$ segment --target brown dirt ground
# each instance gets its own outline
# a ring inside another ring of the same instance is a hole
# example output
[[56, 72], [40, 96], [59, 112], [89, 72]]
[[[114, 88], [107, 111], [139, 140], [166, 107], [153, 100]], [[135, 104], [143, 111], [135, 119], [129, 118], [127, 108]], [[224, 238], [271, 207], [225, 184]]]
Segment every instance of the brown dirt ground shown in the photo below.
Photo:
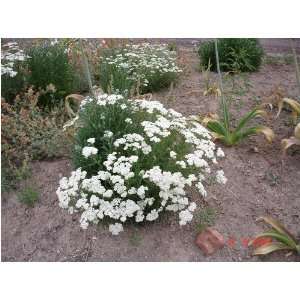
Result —
[[[277, 135], [273, 144], [268, 145], [261, 136], [252, 137], [238, 147], [230, 148], [223, 148], [227, 158], [221, 163], [229, 182], [224, 186], [208, 186], [208, 196], [205, 202], [191, 192], [191, 196], [201, 206], [209, 205], [217, 211], [216, 227], [224, 236], [227, 242], [234, 239], [236, 244], [227, 246], [206, 258], [195, 244], [197, 218], [189, 225], [180, 228], [176, 216], [165, 216], [159, 221], [152, 224], [126, 226], [125, 231], [115, 238], [102, 226], [90, 226], [87, 231], [80, 230], [78, 216], [71, 215], [59, 208], [55, 192], [60, 176], [67, 176], [72, 169], [71, 162], [67, 159], [37, 162], [33, 164], [32, 178], [21, 185], [33, 185], [40, 191], [40, 199], [34, 208], [27, 208], [17, 200], [17, 192], [2, 195], [2, 261], [299, 261], [299, 257], [293, 256], [286, 257], [284, 252], [270, 255], [264, 258], [252, 257], [250, 249], [243, 246], [242, 239], [252, 237], [262, 231], [264, 226], [255, 222], [258, 216], [270, 215], [281, 220], [292, 231], [300, 236], [300, 151], [293, 149], [283, 161], [280, 152], [280, 140], [291, 135], [294, 129], [288, 124], [289, 117], [287, 112], [283, 112], [279, 119], [269, 121]], [[203, 114], [217, 110], [217, 103], [215, 99], [203, 96], [204, 85], [202, 75], [198, 70], [199, 62], [197, 56], [190, 47], [180, 47], [179, 51], [181, 64], [186, 68], [180, 81], [173, 91], [165, 90], [153, 96], [184, 114]], [[286, 91], [286, 96], [293, 97], [297, 94], [293, 65], [264, 65], [259, 72], [247, 75], [246, 80], [252, 85], [242, 96], [240, 91], [236, 92], [232, 105], [234, 119], [242, 115], [263, 98], [276, 84], [280, 84]], [[230, 81], [226, 81], [224, 85], [228, 88]], [[217, 77], [212, 73], [212, 80]], [[256, 147], [258, 152], [252, 150]]]

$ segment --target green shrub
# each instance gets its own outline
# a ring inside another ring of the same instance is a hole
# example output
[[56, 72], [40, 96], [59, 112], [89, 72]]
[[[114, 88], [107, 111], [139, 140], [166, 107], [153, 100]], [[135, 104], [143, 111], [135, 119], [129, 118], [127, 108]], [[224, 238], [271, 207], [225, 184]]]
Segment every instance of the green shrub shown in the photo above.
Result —
[[[259, 43], [257, 39], [241, 38], [242, 39], [236, 38], [224, 38], [222, 39], [218, 39], [218, 47], [219, 53], [220, 67], [221, 71], [230, 72], [250, 72], [258, 70], [261, 64], [263, 56], [263, 50]], [[216, 58], [215, 59], [214, 41], [207, 41], [200, 44], [198, 51], [200, 58], [201, 63], [206, 69], [210, 62], [212, 71], [217, 71]]]
[[6, 175], [3, 181], [5, 185], [3, 188], [8, 190], [10, 182], [12, 187], [15, 187], [16, 183], [28, 173], [29, 165], [30, 161], [35, 160], [58, 157], [68, 153], [68, 143], [65, 134], [61, 129], [64, 119], [59, 115], [60, 111], [44, 112], [36, 106], [38, 94], [36, 94], [31, 90], [21, 98], [16, 98], [13, 105], [2, 100], [1, 107], [1, 144], [2, 172]]
[[37, 190], [36, 190], [31, 187], [26, 187], [19, 193], [18, 197], [20, 202], [21, 202], [27, 205], [28, 206], [33, 207], [35, 203], [39, 198], [39, 194]]
[[38, 105], [42, 107], [46, 107], [51, 109], [61, 103], [66, 95], [74, 92], [76, 80], [73, 68], [69, 62], [67, 49], [63, 43], [51, 44], [47, 42], [30, 48], [27, 53], [29, 57], [27, 61], [30, 72], [28, 80], [29, 84], [34, 86], [36, 89], [40, 89], [46, 91], [50, 84], [54, 88], [52, 93], [43, 93], [39, 98]]
[[120, 93], [126, 95], [131, 95], [152, 92], [168, 86], [177, 79], [178, 75], [181, 71], [176, 64], [176, 52], [168, 50], [168, 45], [154, 45], [143, 43], [145, 44], [131, 45], [127, 45], [122, 48], [109, 49], [103, 52], [100, 68], [100, 73], [99, 75], [101, 88], [107, 93]]

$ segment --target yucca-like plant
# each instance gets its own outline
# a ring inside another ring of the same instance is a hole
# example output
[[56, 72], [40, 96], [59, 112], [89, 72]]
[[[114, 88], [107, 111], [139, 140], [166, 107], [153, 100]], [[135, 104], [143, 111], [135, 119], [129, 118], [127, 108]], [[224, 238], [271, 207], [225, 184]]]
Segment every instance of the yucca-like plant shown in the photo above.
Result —
[[253, 255], [266, 255], [273, 252], [281, 250], [290, 250], [300, 255], [300, 243], [296, 239], [293, 234], [288, 231], [280, 222], [271, 217], [262, 217], [257, 220], [261, 220], [268, 224], [272, 227], [272, 230], [267, 231], [257, 236], [251, 241], [250, 240], [249, 246], [253, 245], [258, 239], [265, 238], [270, 238], [273, 240], [258, 247], [254, 250]]
[[247, 123], [251, 120], [259, 116], [265, 116], [266, 112], [259, 108], [255, 108], [244, 116], [239, 122], [237, 128], [230, 128], [230, 119], [227, 111], [223, 112], [223, 117], [226, 117], [222, 120], [215, 118], [206, 117], [202, 122], [207, 128], [211, 130], [213, 135], [215, 139], [218, 139], [226, 145], [228, 146], [232, 146], [239, 143], [247, 137], [251, 135], [263, 133], [268, 142], [272, 142], [274, 138], [274, 134], [273, 130], [266, 126], [259, 125], [250, 127], [247, 127]]
[[295, 127], [294, 136], [291, 137], [287, 139], [283, 139], [281, 142], [282, 149], [284, 154], [286, 153], [287, 149], [294, 145], [296, 145], [300, 146], [300, 123], [297, 123], [299, 124]]
[[273, 131], [268, 127], [259, 125], [250, 127], [247, 127], [247, 124], [253, 119], [259, 116], [265, 116], [266, 112], [259, 107], [255, 108], [251, 111], [246, 114], [239, 122], [236, 128], [232, 128], [231, 123], [228, 105], [223, 93], [222, 76], [221, 76], [219, 60], [217, 44], [217, 40], [215, 40], [215, 52], [217, 65], [217, 69], [219, 77], [221, 93], [221, 100], [222, 120], [217, 116], [204, 118], [203, 123], [209, 129], [212, 131], [212, 135], [217, 139], [221, 140], [225, 145], [230, 146], [234, 145], [240, 142], [250, 135], [258, 134], [263, 133], [268, 141], [272, 142], [274, 135]]

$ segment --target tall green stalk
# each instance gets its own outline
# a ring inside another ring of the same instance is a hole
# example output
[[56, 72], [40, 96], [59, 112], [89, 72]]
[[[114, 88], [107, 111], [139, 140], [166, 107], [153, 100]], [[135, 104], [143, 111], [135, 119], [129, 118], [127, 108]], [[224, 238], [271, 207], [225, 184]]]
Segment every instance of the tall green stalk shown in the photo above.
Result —
[[80, 48], [81, 52], [83, 58], [84, 70], [88, 83], [90, 91], [93, 96], [95, 96], [94, 94], [92, 82], [91, 73], [89, 67], [88, 61], [84, 51], [82, 40], [83, 39], [79, 39]]
[[292, 50], [294, 61], [296, 72], [296, 77], [299, 90], [299, 97], [300, 95], [300, 74], [298, 62], [297, 56], [295, 48], [293, 39], [290, 39], [290, 45]]
[[219, 79], [219, 83], [221, 92], [221, 104], [223, 116], [224, 126], [226, 130], [226, 132], [229, 132], [230, 126], [229, 113], [227, 104], [226, 99], [224, 95], [224, 91], [223, 87], [222, 76], [220, 69], [219, 55], [218, 50], [217, 39], [214, 40], [215, 49], [215, 53], [217, 66], [217, 70]]

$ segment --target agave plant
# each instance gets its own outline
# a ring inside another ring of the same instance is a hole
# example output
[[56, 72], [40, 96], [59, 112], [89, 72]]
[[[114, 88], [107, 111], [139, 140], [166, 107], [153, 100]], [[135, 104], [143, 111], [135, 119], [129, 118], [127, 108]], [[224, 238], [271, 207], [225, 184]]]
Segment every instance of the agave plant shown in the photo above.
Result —
[[268, 127], [259, 125], [251, 127], [247, 127], [247, 124], [253, 119], [259, 116], [265, 116], [267, 112], [259, 107], [255, 108], [246, 114], [239, 122], [236, 128], [232, 128], [231, 123], [229, 111], [227, 102], [223, 94], [222, 76], [220, 70], [218, 53], [217, 42], [215, 39], [215, 51], [216, 55], [217, 67], [219, 77], [221, 92], [221, 100], [222, 120], [217, 116], [204, 118], [203, 123], [206, 127], [212, 131], [212, 135], [217, 139], [221, 140], [225, 144], [229, 146], [235, 145], [247, 137], [251, 135], [262, 133], [265, 135], [266, 139], [271, 143], [274, 138], [274, 132]]
[[253, 255], [265, 255], [276, 251], [283, 250], [288, 250], [295, 251], [300, 256], [300, 244], [292, 234], [278, 221], [271, 217], [262, 217], [257, 220], [261, 220], [268, 224], [272, 227], [272, 230], [264, 232], [265, 233], [260, 234], [250, 241], [249, 246], [253, 245], [258, 239], [265, 238], [271, 238], [272, 241], [264, 244], [254, 250]]
[[300, 123], [298, 123], [298, 124], [295, 128], [294, 132], [294, 136], [291, 137], [287, 139], [283, 139], [281, 142], [282, 149], [284, 153], [285, 154], [288, 148], [294, 145], [299, 145], [300, 147]]

